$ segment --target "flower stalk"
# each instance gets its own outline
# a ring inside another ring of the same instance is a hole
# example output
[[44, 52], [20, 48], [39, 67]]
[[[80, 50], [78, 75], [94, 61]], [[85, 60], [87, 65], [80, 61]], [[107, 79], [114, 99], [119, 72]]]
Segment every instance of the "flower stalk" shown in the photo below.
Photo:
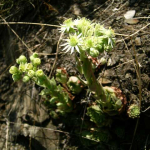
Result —
[[[65, 21], [63, 26], [62, 24], [62, 30], [68, 32], [65, 32], [68, 37], [69, 38], [64, 41], [68, 41], [61, 46], [65, 46], [63, 50], [67, 51], [65, 52], [71, 51], [71, 55], [74, 52], [79, 54], [75, 55], [77, 63], [77, 68], [81, 75], [82, 73], [86, 79], [85, 83], [87, 83], [87, 85], [91, 92], [94, 96], [96, 100], [96, 104], [101, 106], [102, 111], [111, 115], [112, 114], [116, 115], [118, 111], [123, 108], [124, 103], [123, 102], [117, 95], [115, 90], [110, 90], [106, 89], [99, 83], [94, 74], [93, 66], [94, 66], [92, 59], [97, 58], [100, 54], [101, 53], [106, 52], [104, 53], [111, 51], [113, 47], [115, 42], [114, 37], [114, 32], [111, 28], [107, 29], [106, 30], [103, 26], [96, 23], [93, 23], [89, 20], [85, 18], [80, 18], [78, 19], [73, 21], [72, 19], [68, 19], [68, 21]], [[64, 30], [65, 23], [69, 21], [71, 21], [71, 26], [66, 26], [66, 30]], [[69, 32], [69, 27], [75, 31], [73, 32]]]

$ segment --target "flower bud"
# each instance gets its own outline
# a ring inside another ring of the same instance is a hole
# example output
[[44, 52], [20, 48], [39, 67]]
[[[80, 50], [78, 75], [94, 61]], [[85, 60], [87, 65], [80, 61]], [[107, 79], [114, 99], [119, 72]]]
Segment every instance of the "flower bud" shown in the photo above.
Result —
[[68, 81], [67, 84], [69, 88], [72, 92], [74, 94], [79, 94], [81, 92], [82, 88], [82, 86], [80, 81], [77, 77], [73, 76], [71, 76]]
[[33, 67], [32, 63], [28, 63], [27, 65], [26, 63], [26, 69], [28, 70], [32, 70], [33, 68]]
[[33, 53], [30, 57], [31, 62], [34, 62], [32, 61], [36, 58], [38, 58], [38, 54], [37, 53]]
[[23, 55], [22, 55], [15, 61], [19, 64], [23, 64], [27, 63], [27, 58]]
[[11, 66], [10, 70], [9, 68], [9, 73], [14, 74], [18, 74], [19, 72], [18, 68], [14, 66]]
[[40, 69], [36, 71], [36, 75], [37, 77], [41, 77], [45, 75], [44, 74], [43, 70]]
[[28, 76], [31, 78], [35, 76], [35, 72], [33, 70], [29, 70], [28, 72]]
[[26, 75], [26, 76], [23, 77], [23, 82], [28, 82], [30, 79], [30, 77]]
[[12, 77], [15, 82], [21, 79], [21, 75], [19, 74], [13, 74]]
[[37, 66], [41, 64], [41, 59], [39, 58], [34, 58], [33, 61], [33, 65]]
[[26, 64], [20, 64], [19, 67], [19, 71], [21, 72], [25, 72], [26, 70]]
[[90, 50], [89, 55], [93, 57], [98, 57], [99, 55], [99, 51], [98, 50], [94, 48], [90, 48]]
[[32, 55], [34, 58], [38, 58], [39, 57], [37, 53], [33, 53], [33, 55]]

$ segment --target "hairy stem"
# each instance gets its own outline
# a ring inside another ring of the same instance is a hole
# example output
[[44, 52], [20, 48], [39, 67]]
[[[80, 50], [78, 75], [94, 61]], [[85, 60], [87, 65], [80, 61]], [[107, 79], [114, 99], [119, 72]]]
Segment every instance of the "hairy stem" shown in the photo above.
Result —
[[106, 102], [106, 96], [104, 90], [102, 86], [97, 80], [94, 74], [90, 60], [88, 58], [84, 57], [81, 56], [83, 71], [83, 73], [87, 81], [88, 86], [90, 90], [94, 93], [95, 93], [96, 97], [96, 99], [101, 99], [101, 101]]

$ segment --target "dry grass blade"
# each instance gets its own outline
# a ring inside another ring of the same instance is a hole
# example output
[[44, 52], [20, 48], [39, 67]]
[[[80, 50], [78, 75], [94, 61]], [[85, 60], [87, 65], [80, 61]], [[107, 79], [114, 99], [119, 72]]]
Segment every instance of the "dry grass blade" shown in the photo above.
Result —
[[59, 44], [62, 38], [63, 34], [62, 32], [61, 34], [58, 41], [57, 46], [55, 59], [50, 73], [49, 76], [50, 79], [51, 77], [51, 76], [53, 72], [54, 68], [56, 64], [56, 62], [58, 58]]
[[[133, 52], [134, 52], [135, 61], [134, 66], [136, 71], [138, 83], [139, 93], [139, 107], [141, 110], [141, 105], [142, 95], [142, 91], [141, 76], [140, 67], [137, 57], [135, 49], [135, 46], [132, 41], [132, 37], [131, 39]], [[136, 124], [133, 136], [131, 145], [129, 150], [132, 150], [132, 145], [133, 147], [134, 140], [136, 133], [139, 122], [139, 118], [138, 117]]]
[[0, 24], [5, 24], [3, 25], [7, 24], [5, 25], [10, 24], [22, 24], [23, 25], [24, 24], [29, 25], [33, 25], [44, 26], [55, 27], [60, 28], [62, 26], [48, 24], [39, 23], [25, 22], [7, 22], [3, 21], [5, 22], [0, 22]]
[[6, 21], [1, 15], [0, 17], [4, 22], [10, 29], [16, 36], [23, 44], [31, 54], [33, 53], [30, 49], [26, 44], [19, 36], [10, 26], [8, 22], [6, 22]]
[[[149, 22], [148, 24], [143, 27], [137, 31], [130, 35], [124, 39], [125, 40], [132, 37], [137, 34], [141, 31], [148, 27], [150, 24]], [[122, 42], [123, 40], [123, 39], [121, 40], [116, 41], [116, 43]]]

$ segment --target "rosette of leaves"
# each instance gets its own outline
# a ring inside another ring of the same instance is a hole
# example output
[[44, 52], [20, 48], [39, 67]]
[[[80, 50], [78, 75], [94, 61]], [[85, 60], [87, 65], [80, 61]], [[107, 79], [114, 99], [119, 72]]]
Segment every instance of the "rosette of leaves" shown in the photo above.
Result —
[[110, 116], [118, 115], [119, 114], [119, 110], [121, 110], [123, 106], [121, 98], [117, 97], [115, 93], [114, 89], [113, 89], [109, 87], [104, 87], [104, 91], [106, 96], [107, 101], [106, 102], [102, 102], [102, 101], [101, 99], [96, 101], [98, 105], [99, 104], [101, 105], [101, 109], [102, 109], [104, 113], [106, 113]]
[[106, 115], [108, 114], [106, 114], [101, 110], [100, 106], [96, 105], [93, 105], [87, 108], [87, 114], [90, 118], [90, 121], [94, 122], [96, 125], [100, 127], [105, 126], [111, 126], [112, 120], [113, 119], [111, 119]]
[[134, 118], [138, 118], [140, 114], [140, 108], [138, 104], [133, 104], [129, 106], [127, 113], [128, 113], [129, 117]]

